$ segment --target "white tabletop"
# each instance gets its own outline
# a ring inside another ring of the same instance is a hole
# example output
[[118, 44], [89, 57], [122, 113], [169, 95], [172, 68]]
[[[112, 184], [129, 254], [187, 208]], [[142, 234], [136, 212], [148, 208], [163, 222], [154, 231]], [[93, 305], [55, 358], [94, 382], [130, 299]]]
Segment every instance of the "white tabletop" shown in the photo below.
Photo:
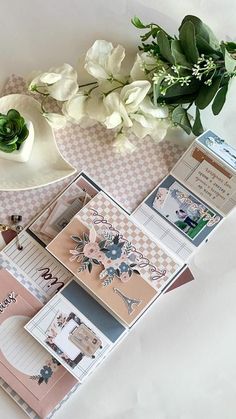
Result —
[[[235, 276], [236, 268], [235, 243], [236, 235], [236, 209], [226, 219], [207, 244], [198, 251], [190, 264], [196, 280], [164, 296], [153, 306], [110, 357], [96, 371], [83, 386], [64, 406], [54, 418], [112, 419], [234, 419], [236, 410], [236, 339], [235, 326], [236, 306], [235, 302], [236, 286]], [[25, 76], [35, 69], [47, 69], [65, 62], [75, 65], [80, 55], [85, 52], [95, 39], [105, 39], [125, 45], [133, 54], [139, 41], [137, 31], [130, 25], [130, 18], [136, 14], [146, 21], [156, 21], [174, 33], [185, 14], [195, 14], [207, 22], [221, 39], [235, 39], [235, 29], [236, 3], [232, 0], [218, 1], [183, 0], [179, 2], [172, 0], [122, 0], [118, 2], [106, 0], [23, 0], [1, 0], [1, 23], [0, 27], [1, 51], [0, 84], [13, 72]], [[236, 90], [236, 83], [233, 83], [224, 111], [216, 118], [206, 112], [203, 116], [204, 126], [221, 135], [232, 144], [236, 145], [235, 130], [236, 126], [234, 101]], [[16, 419], [26, 417], [2, 390], [0, 396], [0, 407], [1, 417]]]

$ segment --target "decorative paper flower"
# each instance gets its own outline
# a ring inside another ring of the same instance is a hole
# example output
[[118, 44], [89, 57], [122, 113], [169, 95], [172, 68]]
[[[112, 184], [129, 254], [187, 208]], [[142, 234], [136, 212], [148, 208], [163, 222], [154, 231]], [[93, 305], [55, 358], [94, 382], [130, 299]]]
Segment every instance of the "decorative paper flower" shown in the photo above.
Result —
[[95, 258], [96, 260], [97, 255], [101, 253], [100, 250], [100, 248], [97, 242], [93, 242], [95, 243], [89, 243], [85, 244], [84, 249], [83, 247], [83, 252], [84, 256], [90, 258]]
[[42, 377], [45, 380], [46, 384], [48, 380], [52, 375], [52, 369], [50, 367], [46, 366], [44, 366], [40, 371], [40, 373]]
[[130, 279], [130, 277], [128, 273], [126, 272], [125, 272], [121, 274], [120, 277], [121, 282], [128, 282]]
[[128, 264], [124, 262], [123, 262], [119, 265], [119, 269], [121, 273], [123, 273], [128, 272], [130, 268]]
[[[49, 380], [49, 378], [51, 378], [53, 374], [53, 372], [55, 372], [61, 364], [53, 357], [49, 359], [48, 359], [41, 369], [38, 375], [31, 376], [30, 379], [37, 381], [37, 384], [41, 385], [43, 383], [47, 384]], [[47, 341], [48, 341], [50, 342], [51, 341], [47, 339]]]
[[85, 58], [85, 68], [89, 74], [99, 80], [104, 80], [114, 78], [119, 74], [120, 70], [121, 64], [125, 56], [125, 51], [124, 46], [118, 45], [115, 49], [111, 43], [104, 40], [96, 40], [93, 45], [88, 51]]
[[107, 247], [106, 256], [111, 259], [114, 260], [120, 258], [120, 257], [122, 253], [122, 248], [118, 245], [120, 244], [112, 244], [112, 245]]
[[107, 268], [106, 271], [109, 277], [110, 276], [114, 276], [115, 275], [115, 271], [114, 267], [110, 266], [112, 267]]
[[77, 73], [71, 65], [65, 63], [61, 67], [57, 68], [53, 68], [48, 72], [42, 73], [32, 80], [29, 86], [29, 90], [47, 95], [49, 95], [53, 98], [59, 101], [64, 101], [69, 99], [78, 92], [78, 88], [77, 77]]

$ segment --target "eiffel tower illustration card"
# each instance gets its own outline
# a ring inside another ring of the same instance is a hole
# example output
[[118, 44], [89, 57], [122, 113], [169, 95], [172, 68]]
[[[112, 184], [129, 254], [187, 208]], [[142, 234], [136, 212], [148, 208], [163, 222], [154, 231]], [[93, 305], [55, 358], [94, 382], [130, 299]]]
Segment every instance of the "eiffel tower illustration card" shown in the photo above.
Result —
[[96, 301], [75, 281], [73, 280], [50, 300], [43, 308], [43, 309], [32, 318], [25, 327], [28, 332], [64, 366], [75, 378], [81, 382], [103, 360], [112, 348], [126, 333], [126, 328], [122, 325]]
[[152, 302], [171, 281], [174, 275], [181, 268], [181, 263], [163, 248], [155, 243], [131, 221], [129, 217], [110, 199], [101, 192], [90, 201], [56, 237], [46, 248], [50, 252], [76, 276], [81, 283], [110, 311], [126, 325], [131, 326]]
[[0, 333], [1, 337], [0, 342], [0, 376], [12, 389], [12, 395], [15, 391], [37, 414], [37, 417], [44, 418], [48, 415], [77, 383], [76, 379], [63, 368], [54, 356], [50, 355], [42, 346], [25, 331], [24, 326], [37, 312], [43, 305], [6, 270], [0, 268]]

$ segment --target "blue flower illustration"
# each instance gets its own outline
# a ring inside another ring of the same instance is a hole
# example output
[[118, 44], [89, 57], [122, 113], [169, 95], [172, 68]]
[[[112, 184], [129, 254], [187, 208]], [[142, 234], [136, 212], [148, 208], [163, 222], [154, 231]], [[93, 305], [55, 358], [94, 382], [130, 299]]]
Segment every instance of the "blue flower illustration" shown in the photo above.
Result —
[[106, 254], [107, 258], [114, 260], [120, 258], [122, 253], [122, 249], [119, 245], [115, 244], [111, 244], [107, 249]]
[[47, 383], [48, 379], [52, 376], [52, 369], [50, 367], [46, 366], [45, 366], [40, 370], [40, 374], [42, 378], [43, 378], [46, 383]]
[[129, 268], [129, 265], [124, 262], [123, 262], [119, 265], [119, 269], [121, 273], [128, 272]]
[[108, 269], [106, 270], [108, 275], [110, 276], [114, 276], [115, 275], [115, 271], [114, 267], [108, 267], [110, 268], [106, 268]]

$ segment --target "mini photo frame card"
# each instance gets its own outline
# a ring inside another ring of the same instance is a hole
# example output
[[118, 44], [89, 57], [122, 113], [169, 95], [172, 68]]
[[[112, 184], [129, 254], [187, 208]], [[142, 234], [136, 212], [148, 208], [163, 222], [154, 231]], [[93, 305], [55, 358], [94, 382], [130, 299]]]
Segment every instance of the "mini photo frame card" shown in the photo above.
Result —
[[131, 326], [161, 292], [164, 287], [170, 282], [182, 265], [164, 249], [156, 244], [131, 221], [129, 217], [106, 196], [101, 192], [82, 209], [58, 236], [47, 246], [47, 250], [51, 253], [72, 272], [85, 287], [110, 311], [126, 325]]
[[63, 290], [53, 297], [35, 317], [29, 321], [25, 327], [28, 332], [78, 380], [82, 382], [101, 362], [126, 333], [126, 328], [122, 325], [82, 288], [76, 281], [72, 280]]
[[211, 131], [207, 131], [195, 140], [185, 153], [180, 159], [170, 173], [179, 180], [183, 184], [223, 216], [227, 215], [236, 205], [236, 149], [227, 143]]
[[132, 217], [140, 224], [159, 242], [163, 243], [184, 261], [188, 259], [194, 250], [202, 243], [206, 241], [210, 233], [218, 226], [222, 219], [222, 217], [218, 212], [214, 210], [175, 178], [170, 175], [165, 178], [133, 213]]

